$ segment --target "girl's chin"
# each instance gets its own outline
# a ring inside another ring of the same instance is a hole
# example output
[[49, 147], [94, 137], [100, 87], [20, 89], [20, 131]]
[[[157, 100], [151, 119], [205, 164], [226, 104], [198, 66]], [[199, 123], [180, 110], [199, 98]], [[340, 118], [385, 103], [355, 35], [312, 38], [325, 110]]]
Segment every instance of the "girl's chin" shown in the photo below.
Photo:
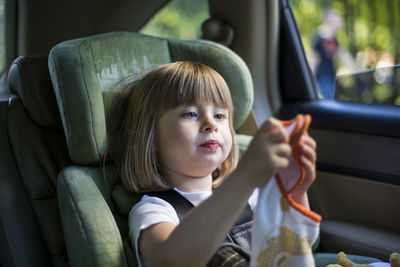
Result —
[[187, 172], [188, 176], [195, 178], [203, 178], [211, 176], [213, 172], [217, 169], [219, 165], [216, 165], [216, 167], [211, 169], [209, 168], [207, 168], [207, 170], [196, 171], [193, 169]]
[[215, 169], [209, 172], [205, 173], [193, 173], [190, 175], [189, 176], [194, 178], [197, 179], [208, 178], [212, 178], [212, 173], [218, 168], [215, 168]]
[[188, 175], [187, 176], [199, 179], [203, 178], [207, 178], [212, 175], [213, 170], [209, 172], [192, 172], [188, 173]]
[[[222, 163], [227, 157], [221, 153], [214, 153], [216, 154], [212, 154], [204, 155], [202, 156], [197, 158], [197, 160], [196, 164], [200, 165], [202, 165], [198, 167], [207, 168], [208, 166], [215, 166], [217, 167], [221, 165]], [[212, 167], [208, 167], [210, 168]]]

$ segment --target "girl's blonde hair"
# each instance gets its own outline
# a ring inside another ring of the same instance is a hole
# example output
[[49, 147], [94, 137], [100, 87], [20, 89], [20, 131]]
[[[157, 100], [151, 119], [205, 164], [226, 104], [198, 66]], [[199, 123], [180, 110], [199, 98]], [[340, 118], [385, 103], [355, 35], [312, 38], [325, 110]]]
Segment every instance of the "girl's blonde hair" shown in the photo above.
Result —
[[213, 172], [214, 186], [219, 185], [226, 176], [237, 166], [237, 152], [234, 138], [233, 119], [233, 107], [229, 89], [223, 78], [213, 69], [203, 64], [195, 62], [175, 62], [160, 66], [152, 70], [140, 79], [127, 86], [127, 94], [121, 107], [123, 111], [123, 117], [116, 149], [115, 161], [117, 170], [123, 184], [131, 192], [147, 192], [171, 189], [171, 187], [163, 175], [157, 160], [155, 149], [155, 144], [158, 128], [158, 121], [165, 112], [178, 106], [195, 104], [199, 101], [205, 101], [228, 109], [230, 130], [232, 135], [232, 148], [228, 156], [218, 169]]

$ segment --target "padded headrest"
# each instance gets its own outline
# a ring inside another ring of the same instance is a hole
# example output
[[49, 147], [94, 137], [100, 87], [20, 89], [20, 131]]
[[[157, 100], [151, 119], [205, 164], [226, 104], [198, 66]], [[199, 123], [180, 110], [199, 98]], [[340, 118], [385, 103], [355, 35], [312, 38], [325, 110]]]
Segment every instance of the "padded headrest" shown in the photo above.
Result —
[[35, 123], [42, 127], [49, 128], [57, 128], [61, 129], [62, 125], [56, 100], [52, 83], [51, 82], [48, 67], [48, 56], [30, 56], [28, 57], [18, 57], [13, 63], [10, 68], [8, 76], [8, 81], [11, 93], [19, 95], [27, 112]]
[[108, 109], [108, 103], [112, 102], [114, 86], [128, 75], [141, 73], [160, 65], [176, 61], [197, 61], [212, 67], [223, 76], [230, 88], [235, 109], [234, 116], [234, 127], [238, 128], [248, 116], [253, 103], [253, 86], [250, 72], [242, 59], [229, 49], [213, 42], [201, 40], [180, 40], [161, 38], [126, 32], [115, 32], [67, 41], [57, 45], [50, 51], [49, 62], [50, 74], [54, 87], [65, 133], [70, 156], [73, 162], [77, 164], [98, 164], [107, 152], [107, 141], [106, 116]]

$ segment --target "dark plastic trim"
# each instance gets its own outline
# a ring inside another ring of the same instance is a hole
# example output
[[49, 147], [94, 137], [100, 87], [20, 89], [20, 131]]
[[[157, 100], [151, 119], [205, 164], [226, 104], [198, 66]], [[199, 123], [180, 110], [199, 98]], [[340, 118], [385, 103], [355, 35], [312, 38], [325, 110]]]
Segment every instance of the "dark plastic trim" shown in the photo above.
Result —
[[361, 178], [367, 180], [373, 181], [390, 184], [396, 185], [400, 185], [400, 176], [378, 172], [364, 170], [333, 165], [332, 164], [318, 163], [317, 166], [317, 170], [330, 172], [337, 173], [349, 176]]
[[280, 115], [282, 119], [290, 119], [299, 113], [312, 115], [313, 118], [312, 127], [315, 127], [353, 132], [376, 135], [391, 137], [400, 137], [400, 106], [392, 105], [368, 104], [338, 101], [334, 100], [319, 100], [315, 101], [292, 103], [283, 105]]
[[282, 99], [284, 101], [308, 101], [317, 99], [317, 87], [316, 82], [309, 66], [301, 39], [299, 29], [293, 13], [287, 1], [281, 1], [281, 19], [279, 55], [280, 59], [279, 70], [280, 84]]

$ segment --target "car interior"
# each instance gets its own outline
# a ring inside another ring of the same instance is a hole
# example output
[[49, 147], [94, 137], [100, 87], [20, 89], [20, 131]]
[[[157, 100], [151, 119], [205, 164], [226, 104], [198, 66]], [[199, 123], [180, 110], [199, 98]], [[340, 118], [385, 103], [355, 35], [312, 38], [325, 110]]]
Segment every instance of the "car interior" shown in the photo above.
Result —
[[127, 213], [140, 196], [129, 193], [119, 184], [112, 167], [112, 160], [107, 159], [109, 136], [112, 132], [106, 122], [111, 109], [118, 101], [118, 92], [113, 86], [128, 74], [137, 73], [165, 63], [180, 60], [195, 60], [212, 66], [226, 79], [232, 93], [235, 109], [235, 126], [239, 148], [243, 152], [257, 128], [267, 117], [274, 116], [287, 121], [299, 113], [311, 114], [313, 120], [309, 133], [318, 143], [317, 179], [309, 191], [311, 208], [322, 216], [320, 238], [314, 249], [317, 266], [327, 266], [341, 250], [351, 255], [356, 263], [367, 263], [379, 260], [388, 262], [391, 252], [400, 252], [400, 216], [397, 205], [400, 201], [400, 167], [398, 163], [400, 143], [400, 111], [398, 106], [345, 102], [318, 98], [316, 83], [306, 59], [299, 32], [289, 1], [241, 1], [207, 0], [209, 16], [200, 27], [201, 40], [186, 40], [150, 36], [139, 33], [141, 28], [160, 10], [173, 1], [154, 0], [150, 1], [92, 1], [50, 1], [4, 0], [5, 66], [1, 77], [0, 104], [0, 266], [136, 266], [136, 259], [128, 237]]

